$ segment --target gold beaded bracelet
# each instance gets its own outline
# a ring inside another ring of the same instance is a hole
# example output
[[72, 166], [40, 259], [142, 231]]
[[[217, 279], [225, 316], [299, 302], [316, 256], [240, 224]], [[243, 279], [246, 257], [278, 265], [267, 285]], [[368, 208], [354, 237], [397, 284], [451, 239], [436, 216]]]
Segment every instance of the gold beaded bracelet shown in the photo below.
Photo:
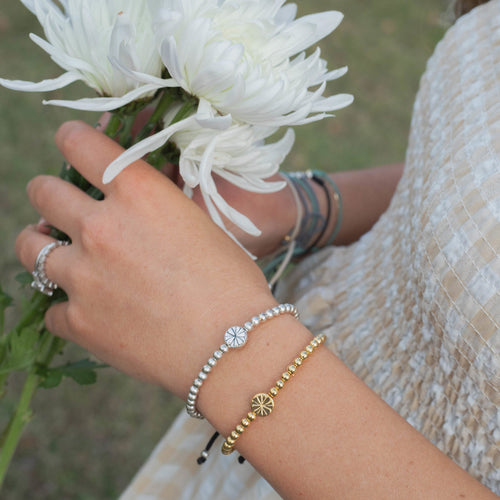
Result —
[[319, 334], [308, 344], [300, 354], [288, 367], [281, 377], [271, 389], [266, 393], [261, 393], [257, 394], [252, 398], [251, 405], [251, 411], [246, 415], [225, 440], [221, 450], [224, 455], [228, 455], [233, 452], [238, 439], [243, 433], [258, 416], [263, 417], [270, 415], [274, 408], [274, 399], [285, 384], [294, 375], [305, 359], [309, 357], [326, 339], [325, 334]]

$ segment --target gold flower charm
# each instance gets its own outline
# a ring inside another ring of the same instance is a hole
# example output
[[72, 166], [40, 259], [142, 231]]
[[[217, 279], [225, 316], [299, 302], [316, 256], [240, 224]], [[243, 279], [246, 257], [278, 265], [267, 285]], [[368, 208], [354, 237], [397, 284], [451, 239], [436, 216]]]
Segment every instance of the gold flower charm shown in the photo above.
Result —
[[252, 398], [251, 405], [252, 411], [257, 415], [262, 417], [267, 416], [273, 411], [274, 407], [274, 401], [272, 397], [265, 393], [259, 393]]

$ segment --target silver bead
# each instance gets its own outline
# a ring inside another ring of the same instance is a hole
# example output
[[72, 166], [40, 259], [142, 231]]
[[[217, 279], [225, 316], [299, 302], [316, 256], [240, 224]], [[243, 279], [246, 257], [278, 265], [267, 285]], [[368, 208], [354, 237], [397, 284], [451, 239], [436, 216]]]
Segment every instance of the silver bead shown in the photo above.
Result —
[[283, 314], [286, 312], [286, 308], [284, 304], [282, 304], [278, 306], [280, 313]]
[[204, 372], [202, 371], [198, 374], [198, 378], [204, 381], [205, 379], [206, 381], [207, 376], [208, 375]]
[[209, 365], [208, 364], [204, 365], [204, 366], [202, 370], [206, 373], [210, 373], [212, 369], [213, 368]]
[[207, 364], [211, 366], [212, 367], [214, 367], [217, 363], [217, 359], [216, 359], [213, 357], [211, 358], [207, 361]]
[[265, 313], [261, 313], [259, 316], [259, 318], [260, 322], [264, 322], [268, 319]]
[[203, 450], [201, 453], [201, 457], [205, 458], [206, 459], [208, 458], [209, 454], [206, 450]]
[[201, 379], [197, 378], [193, 383], [193, 387], [194, 386], [198, 388], [202, 386], [203, 382]]
[[267, 318], [268, 319], [272, 319], [274, 316], [274, 314], [272, 310], [267, 310], [269, 311], [266, 311], [265, 315]]
[[197, 395], [199, 392], [199, 388], [195, 387], [196, 386], [191, 386], [190, 390], [190, 394]]
[[244, 327], [248, 332], [252, 330], [253, 328], [253, 324], [250, 322], [246, 322], [244, 325]]
[[278, 316], [281, 312], [280, 313], [280, 308], [278, 307], [274, 307], [271, 311], [274, 316]]
[[260, 321], [259, 317], [256, 316], [252, 318], [251, 321], [254, 327], [258, 326], [260, 322]]
[[223, 352], [219, 350], [215, 351], [213, 355], [216, 360], [222, 359], [220, 358], [223, 356]]
[[228, 351], [229, 349], [229, 348], [226, 344], [222, 344], [219, 349], [224, 353]]

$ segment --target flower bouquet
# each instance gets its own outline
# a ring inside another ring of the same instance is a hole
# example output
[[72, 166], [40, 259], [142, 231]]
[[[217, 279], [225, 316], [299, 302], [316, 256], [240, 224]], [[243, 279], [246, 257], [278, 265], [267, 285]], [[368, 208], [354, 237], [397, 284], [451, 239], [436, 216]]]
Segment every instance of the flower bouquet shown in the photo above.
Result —
[[[342, 13], [332, 11], [296, 18], [297, 7], [282, 0], [59, 0], [20, 0], [42, 24], [46, 39], [30, 34], [32, 41], [45, 51], [65, 72], [57, 78], [34, 82], [0, 79], [0, 85], [13, 90], [43, 92], [59, 89], [80, 80], [97, 92], [97, 97], [69, 101], [49, 99], [45, 104], [110, 114], [104, 131], [127, 150], [107, 167], [103, 182], [111, 182], [126, 166], [143, 157], [157, 169], [169, 162], [177, 165], [185, 194], [190, 197], [198, 187], [212, 220], [237, 241], [224, 224], [224, 218], [247, 233], [258, 236], [261, 232], [248, 217], [231, 206], [218, 192], [214, 176], [219, 176], [242, 189], [260, 193], [271, 193], [284, 188], [285, 182], [270, 181], [293, 146], [294, 134], [292, 127], [320, 120], [351, 103], [352, 96], [345, 94], [324, 97], [326, 83], [345, 74], [346, 67], [329, 72], [318, 48], [306, 54], [307, 49], [332, 32], [342, 22]], [[85, 360], [60, 366], [52, 366], [53, 357], [63, 349], [64, 341], [51, 335], [44, 326], [44, 314], [51, 304], [65, 299], [64, 291], [39, 287], [25, 303], [20, 320], [11, 331], [4, 332], [4, 312], [11, 302], [10, 296], [0, 290], [0, 393], [4, 393], [10, 373], [18, 371], [26, 372], [25, 384], [9, 424], [0, 437], [0, 486], [30, 414], [30, 400], [38, 387], [55, 387], [65, 375], [83, 384], [95, 382], [97, 363]], [[61, 171], [62, 178], [76, 185], [95, 199], [102, 199], [103, 195], [68, 164]], [[60, 240], [68, 242], [68, 237], [52, 227], [52, 234]], [[139, 115], [147, 117], [139, 131], [134, 126]], [[26, 285], [33, 281], [28, 273], [19, 278]], [[270, 141], [283, 126], [282, 138], [274, 142]]]

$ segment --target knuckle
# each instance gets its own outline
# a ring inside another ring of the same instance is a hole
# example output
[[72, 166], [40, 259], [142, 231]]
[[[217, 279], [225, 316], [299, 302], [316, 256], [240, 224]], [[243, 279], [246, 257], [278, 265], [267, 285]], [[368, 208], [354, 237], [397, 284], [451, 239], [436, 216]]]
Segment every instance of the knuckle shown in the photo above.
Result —
[[81, 308], [77, 306], [74, 302], [69, 302], [66, 311], [66, 325], [69, 331], [68, 333], [75, 337], [85, 330], [85, 316], [82, 312]]
[[83, 122], [75, 120], [66, 122], [61, 125], [56, 133], [55, 138], [56, 143], [58, 147], [63, 153], [74, 150], [78, 147], [81, 142], [81, 135], [85, 124]]
[[80, 291], [82, 288], [82, 284], [85, 284], [89, 282], [89, 277], [91, 274], [86, 271], [86, 266], [82, 265], [81, 259], [74, 265], [70, 267], [67, 271], [65, 276], [67, 284], [67, 289], [73, 291]]
[[18, 259], [23, 265], [27, 262], [27, 252], [26, 231], [22, 231], [17, 237], [15, 243], [15, 252]]
[[29, 184], [27, 189], [29, 198], [36, 209], [37, 207], [43, 206], [45, 201], [52, 195], [52, 178], [49, 176], [37, 176]]
[[45, 314], [44, 321], [46, 327], [48, 331], [55, 335], [61, 336], [60, 333], [62, 332], [57, 331], [57, 323], [56, 321], [54, 307], [52, 307], [47, 310]]
[[79, 223], [80, 239], [82, 247], [87, 250], [95, 250], [104, 246], [106, 242], [106, 224], [104, 218], [97, 214], [91, 213], [81, 217]]

